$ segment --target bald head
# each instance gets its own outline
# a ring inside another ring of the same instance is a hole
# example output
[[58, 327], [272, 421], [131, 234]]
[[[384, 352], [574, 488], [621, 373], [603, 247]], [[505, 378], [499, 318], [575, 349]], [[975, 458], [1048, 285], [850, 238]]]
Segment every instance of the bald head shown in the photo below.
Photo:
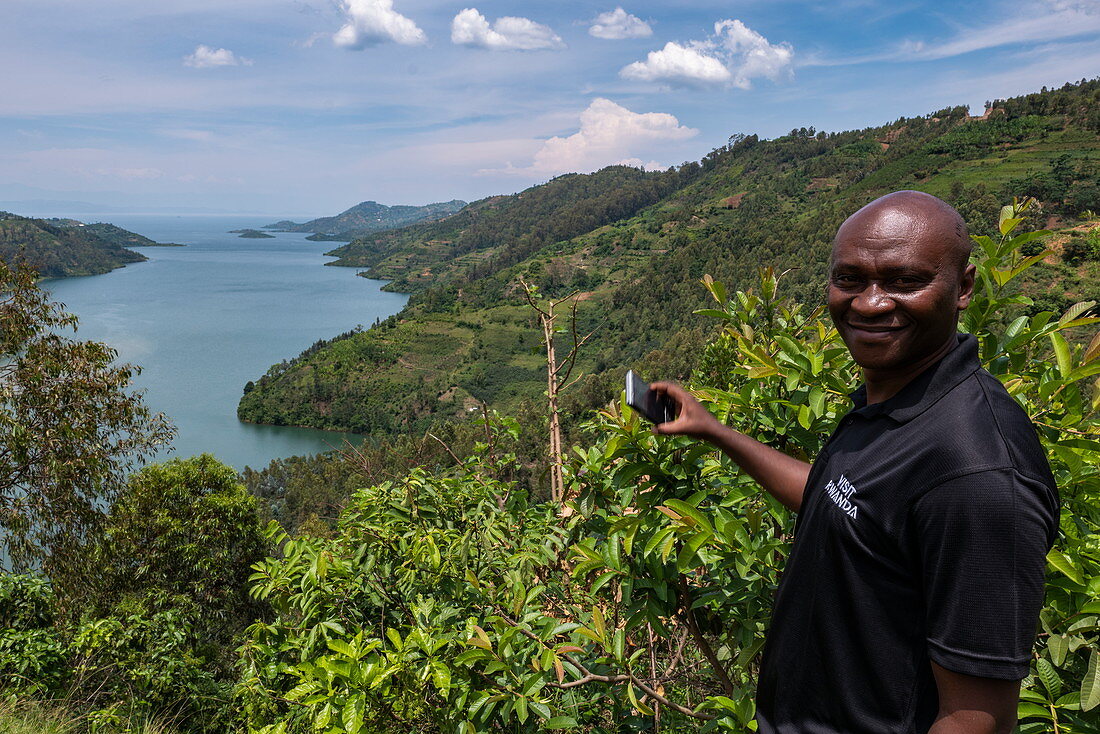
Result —
[[853, 214], [841, 225], [834, 240], [834, 257], [837, 243], [853, 236], [874, 240], [938, 244], [945, 248], [951, 264], [960, 272], [966, 268], [972, 249], [965, 222], [955, 209], [937, 197], [918, 191], [904, 190], [885, 195], [871, 202]]

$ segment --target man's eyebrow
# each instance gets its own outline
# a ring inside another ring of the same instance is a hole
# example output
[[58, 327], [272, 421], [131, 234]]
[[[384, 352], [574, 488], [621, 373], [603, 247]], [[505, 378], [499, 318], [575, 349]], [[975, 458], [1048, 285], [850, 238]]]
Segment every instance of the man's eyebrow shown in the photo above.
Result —
[[[876, 271], [887, 276], [906, 275], [919, 275], [933, 277], [938, 273], [938, 269], [933, 263], [919, 262], [915, 264], [877, 267]], [[863, 271], [859, 263], [839, 261], [832, 261], [829, 267], [830, 274], [840, 271]]]

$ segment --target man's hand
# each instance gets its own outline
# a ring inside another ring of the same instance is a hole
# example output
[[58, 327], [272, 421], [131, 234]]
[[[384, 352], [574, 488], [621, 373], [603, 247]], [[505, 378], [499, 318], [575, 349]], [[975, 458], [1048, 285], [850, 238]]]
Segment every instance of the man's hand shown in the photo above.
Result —
[[653, 426], [653, 433], [667, 435], [684, 435], [714, 443], [714, 438], [731, 429], [721, 423], [690, 393], [676, 384], [667, 382], [657, 382], [650, 385], [651, 389], [674, 400], [679, 407], [677, 418], [672, 421]]
[[983, 678], [957, 673], [932, 663], [933, 671], [939, 697], [939, 714], [928, 734], [1010, 734], [1015, 727], [1020, 686], [1020, 681]]
[[675, 420], [653, 426], [656, 434], [684, 435], [703, 440], [719, 448], [780, 502], [793, 511], [800, 509], [810, 465], [787, 455], [734, 430], [719, 421], [687, 391], [673, 383], [656, 382], [650, 388], [673, 399], [679, 404], [679, 413]]

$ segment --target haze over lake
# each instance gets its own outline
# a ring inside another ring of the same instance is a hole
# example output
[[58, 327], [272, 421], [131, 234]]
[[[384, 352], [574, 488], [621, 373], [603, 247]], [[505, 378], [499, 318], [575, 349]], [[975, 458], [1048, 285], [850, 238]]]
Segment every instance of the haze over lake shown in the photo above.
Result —
[[276, 233], [276, 239], [242, 239], [226, 230], [259, 227], [274, 220], [270, 217], [117, 215], [81, 216], [82, 221], [107, 221], [156, 240], [188, 245], [180, 248], [135, 248], [151, 259], [102, 275], [46, 281], [45, 287], [81, 320], [77, 337], [106, 342], [119, 351], [120, 359], [143, 367], [134, 384], [146, 390], [146, 405], [169, 416], [179, 429], [173, 452], [156, 457], [162, 459], [209, 452], [237, 468], [261, 468], [274, 458], [325, 451], [342, 445], [349, 435], [308, 429], [243, 424], [236, 419], [236, 408], [245, 382], [259, 378], [273, 363], [292, 358], [315, 342], [399, 312], [408, 297], [380, 291], [383, 282], [357, 277], [354, 268], [322, 267], [330, 259], [322, 254], [340, 243], [307, 241], [302, 233]]

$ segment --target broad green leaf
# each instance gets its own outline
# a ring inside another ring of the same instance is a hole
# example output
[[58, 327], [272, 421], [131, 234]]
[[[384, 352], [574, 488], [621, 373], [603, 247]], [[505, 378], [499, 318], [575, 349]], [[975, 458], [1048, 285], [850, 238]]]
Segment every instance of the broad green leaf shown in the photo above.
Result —
[[1100, 705], [1100, 651], [1094, 648], [1091, 652], [1088, 668], [1082, 680], [1080, 692], [1080, 703], [1082, 711], [1089, 711]]
[[1068, 309], [1059, 320], [1058, 324], [1063, 325], [1075, 319], [1096, 306], [1096, 301], [1083, 301], [1075, 304]]
[[634, 686], [627, 682], [627, 687], [628, 699], [633, 707], [640, 713], [646, 716], [653, 716], [653, 710], [645, 704], [639, 700], [634, 690]]
[[675, 546], [676, 536], [674, 532], [670, 532], [665, 538], [661, 545], [660, 550], [662, 561], [667, 561]]
[[1100, 356], [1100, 330], [1093, 337], [1085, 351], [1082, 362], [1088, 364]]
[[674, 532], [674, 527], [665, 527], [653, 534], [643, 548], [643, 552], [646, 556], [652, 554], [656, 549], [668, 536]]
[[574, 728], [579, 725], [573, 717], [565, 716], [555, 716], [545, 722], [542, 728], [552, 730]]
[[1039, 717], [1050, 721], [1051, 715], [1049, 709], [1034, 703], [1021, 701], [1018, 705], [1018, 717], [1021, 719], [1032, 717]]
[[441, 691], [445, 692], [449, 690], [451, 686], [451, 676], [450, 671], [445, 664], [437, 660], [432, 660], [431, 667], [432, 679], [435, 686]]
[[591, 594], [597, 594], [603, 586], [618, 575], [618, 571], [607, 571], [599, 576], [593, 583], [589, 590]]
[[1083, 579], [1079, 571], [1065, 555], [1056, 549], [1051, 549], [1047, 556], [1047, 561], [1071, 580], [1078, 584], [1084, 584]]
[[820, 416], [825, 414], [825, 394], [820, 387], [815, 386], [811, 390], [809, 398], [809, 405], [815, 416]]
[[536, 701], [530, 701], [528, 705], [530, 709], [534, 711], [540, 718], [545, 720], [550, 718], [550, 710], [547, 705]]
[[1066, 340], [1060, 333], [1054, 332], [1049, 337], [1053, 346], [1059, 371], [1063, 378], [1067, 378], [1072, 370], [1072, 364], [1070, 348]]
[[598, 606], [592, 606], [592, 624], [593, 628], [599, 636], [600, 640], [603, 641], [606, 639], [606, 629], [604, 616], [601, 610]]
[[711, 275], [705, 274], [701, 280], [703, 285], [719, 304], [725, 304], [727, 300], [727, 295], [725, 287], [723, 283], [719, 281], [715, 281]]
[[681, 500], [675, 499], [669, 499], [664, 502], [666, 506], [683, 517], [689, 517], [693, 520], [695, 525], [711, 534], [714, 532], [712, 525], [702, 513], [695, 507]]
[[725, 320], [731, 317], [725, 312], [720, 310], [708, 308], [698, 309], [693, 311], [693, 314], [698, 315], [711, 317]]
[[1036, 669], [1039, 677], [1051, 698], [1055, 698], [1061, 693], [1062, 687], [1062, 683], [1061, 679], [1052, 665], [1046, 658], [1040, 657], [1036, 662]]
[[534, 695], [540, 691], [545, 684], [545, 679], [541, 673], [531, 673], [525, 680], [520, 692], [521, 696], [529, 697]]
[[354, 647], [345, 641], [338, 639], [332, 639], [327, 642], [329, 648], [336, 652], [351, 658], [357, 658], [358, 654]]
[[362, 730], [365, 711], [365, 697], [363, 693], [356, 693], [349, 698], [343, 709], [341, 718], [344, 728], [348, 734], [356, 734]]
[[1047, 641], [1047, 648], [1049, 652], [1052, 663], [1057, 666], [1062, 666], [1065, 660], [1068, 649], [1068, 643], [1064, 635], [1050, 635]]

